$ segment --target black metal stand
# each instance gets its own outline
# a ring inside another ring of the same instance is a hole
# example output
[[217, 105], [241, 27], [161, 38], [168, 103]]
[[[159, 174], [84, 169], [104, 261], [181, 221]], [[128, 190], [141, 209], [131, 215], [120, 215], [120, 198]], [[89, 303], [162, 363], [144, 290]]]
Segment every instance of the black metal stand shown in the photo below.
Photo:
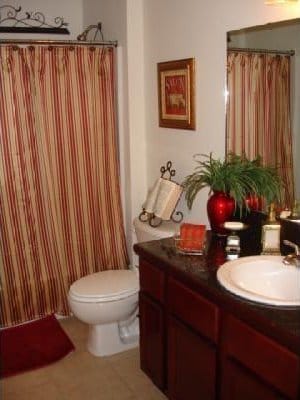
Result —
[[[142, 212], [139, 215], [139, 220], [143, 222], [148, 222], [151, 227], [157, 227], [161, 225], [163, 220], [155, 215], [154, 213], [150, 213], [148, 212], [143, 208]], [[175, 176], [176, 172], [175, 169], [172, 169], [172, 162], [168, 161], [165, 166], [160, 167], [161, 177], [162, 178], [166, 179], [165, 174], [169, 174], [168, 180], [172, 180], [171, 178]], [[183, 213], [180, 211], [175, 211], [176, 207], [176, 205], [171, 215], [170, 220], [171, 220], [176, 223], [180, 223], [182, 221], [183, 217]]]

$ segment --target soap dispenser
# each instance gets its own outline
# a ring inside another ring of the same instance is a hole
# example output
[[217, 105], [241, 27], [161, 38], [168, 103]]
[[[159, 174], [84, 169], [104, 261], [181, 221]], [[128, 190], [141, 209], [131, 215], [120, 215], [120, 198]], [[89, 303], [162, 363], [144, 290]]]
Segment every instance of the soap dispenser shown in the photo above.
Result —
[[270, 203], [269, 212], [267, 220], [262, 227], [262, 254], [280, 254], [280, 233], [281, 225], [276, 219], [275, 211], [275, 207], [274, 203]]

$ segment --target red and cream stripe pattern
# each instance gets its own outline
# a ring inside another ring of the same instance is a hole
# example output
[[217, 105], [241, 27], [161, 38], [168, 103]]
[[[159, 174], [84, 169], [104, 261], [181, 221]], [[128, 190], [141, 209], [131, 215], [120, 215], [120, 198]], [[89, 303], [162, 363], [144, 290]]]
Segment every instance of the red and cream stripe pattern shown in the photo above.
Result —
[[128, 260], [122, 217], [119, 182], [119, 172], [115, 126], [114, 67], [114, 52], [112, 48], [64, 47], [45, 47], [41, 46], [21, 48], [0, 45], [0, 218], [1, 240], [0, 244], [2, 325], [9, 326], [55, 312], [66, 314], [68, 310], [66, 294], [71, 283], [84, 275], [105, 269], [127, 268]]
[[292, 207], [294, 197], [294, 185], [291, 126], [290, 115], [290, 57], [282, 55], [249, 53], [245, 52], [229, 52], [227, 60], [227, 84], [229, 94], [227, 108], [227, 123], [226, 132], [227, 150], [239, 154], [245, 154], [251, 159], [261, 155], [264, 164], [276, 167], [284, 183], [284, 197], [282, 206]]

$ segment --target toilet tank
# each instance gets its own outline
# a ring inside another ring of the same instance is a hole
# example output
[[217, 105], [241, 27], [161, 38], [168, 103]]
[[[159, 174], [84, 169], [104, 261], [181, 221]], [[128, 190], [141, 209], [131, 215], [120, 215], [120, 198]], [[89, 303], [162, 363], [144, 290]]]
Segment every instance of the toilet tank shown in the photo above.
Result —
[[138, 242], [142, 242], [160, 239], [174, 236], [174, 234], [178, 233], [181, 225], [172, 221], [163, 221], [161, 225], [157, 227], [151, 227], [148, 222], [144, 222], [140, 221], [138, 217], [136, 217], [133, 222], [134, 227]]

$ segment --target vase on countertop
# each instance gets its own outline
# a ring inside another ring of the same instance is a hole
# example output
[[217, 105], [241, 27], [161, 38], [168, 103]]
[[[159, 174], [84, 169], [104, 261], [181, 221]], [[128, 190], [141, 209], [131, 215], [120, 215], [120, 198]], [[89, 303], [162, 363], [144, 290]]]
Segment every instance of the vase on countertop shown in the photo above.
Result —
[[209, 198], [207, 204], [207, 212], [212, 232], [213, 233], [219, 236], [224, 236], [228, 235], [228, 231], [223, 226], [226, 221], [230, 221], [234, 213], [235, 209], [235, 203], [234, 199], [227, 194], [221, 191], [215, 191]]
[[249, 210], [252, 211], [261, 211], [263, 208], [263, 201], [262, 197], [258, 196], [254, 194], [248, 194], [245, 199], [245, 203]]

